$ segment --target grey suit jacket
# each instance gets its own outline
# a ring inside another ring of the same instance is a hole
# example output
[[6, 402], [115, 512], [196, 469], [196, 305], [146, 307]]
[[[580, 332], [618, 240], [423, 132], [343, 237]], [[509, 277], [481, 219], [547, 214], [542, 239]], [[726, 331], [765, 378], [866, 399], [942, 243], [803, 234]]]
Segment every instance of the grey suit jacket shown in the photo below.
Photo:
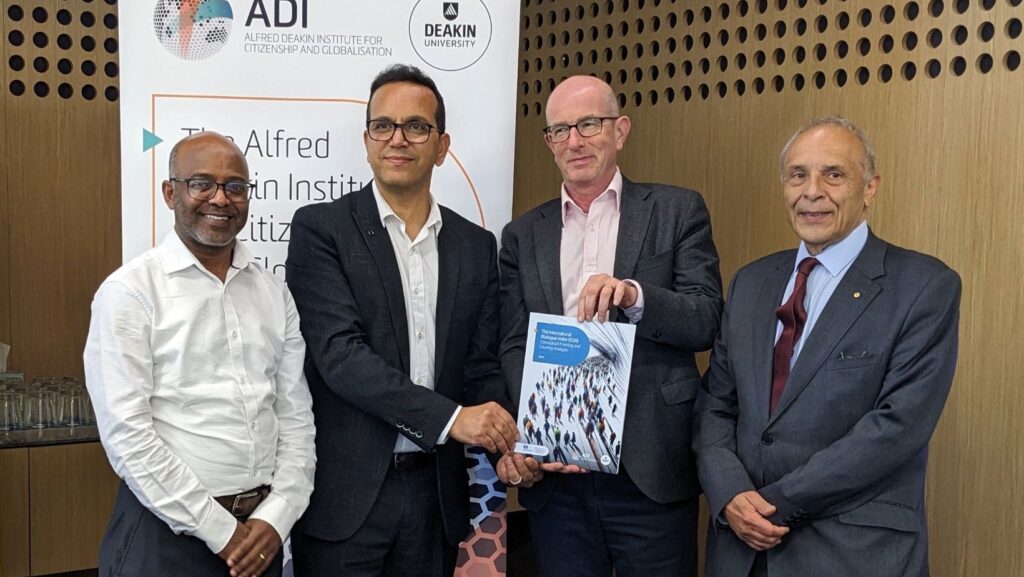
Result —
[[771, 573], [790, 577], [845, 576], [886, 577], [925, 576], [928, 572], [924, 493], [927, 446], [947, 397], [955, 371], [960, 285], [959, 275], [934, 258], [890, 245], [870, 234], [865, 247], [845, 274], [804, 343], [774, 414], [768, 415], [777, 309], [793, 269], [796, 250], [767, 256], [739, 270], [732, 283], [722, 325], [698, 401], [694, 444], [702, 484], [707, 495], [712, 518], [707, 549], [709, 577], [747, 576], [756, 554], [720, 522], [723, 509], [736, 494], [755, 489], [778, 509], [771, 521], [792, 528], [781, 544], [766, 553]]
[[307, 343], [306, 377], [309, 383], [317, 427], [316, 446], [318, 466], [310, 505], [295, 529], [320, 539], [335, 541], [350, 537], [363, 523], [376, 499], [391, 461], [397, 435], [401, 433], [426, 451], [436, 451], [439, 493], [444, 527], [449, 541], [456, 544], [469, 532], [469, 487], [462, 444], [452, 439], [440, 446], [435, 445], [458, 403], [468, 406], [495, 400], [507, 406], [504, 381], [497, 357], [499, 318], [495, 236], [442, 206], [443, 226], [438, 236], [438, 293], [436, 306], [435, 391], [414, 384], [409, 378], [410, 362], [408, 327], [399, 267], [387, 232], [383, 227], [370, 186], [332, 202], [304, 206], [294, 213], [286, 276], [301, 317], [301, 331]]
[[[692, 403], [700, 384], [693, 352], [709, 349], [718, 330], [722, 304], [721, 282], [708, 212], [701, 196], [694, 191], [656, 184], [637, 184], [624, 179], [614, 269], [615, 278], [636, 280], [642, 288], [645, 302], [643, 317], [638, 325], [623, 434], [622, 463], [635, 484], [651, 499], [665, 503], [700, 495], [690, 444]], [[527, 328], [530, 312], [562, 314], [560, 247], [562, 224], [560, 199], [556, 198], [531, 210], [504, 228], [500, 253], [502, 332], [500, 355], [513, 403], [519, 400]], [[552, 488], [553, 476], [549, 476], [533, 488], [520, 490], [520, 503], [533, 510], [543, 507]], [[628, 322], [623, 315], [613, 313], [613, 320]]]

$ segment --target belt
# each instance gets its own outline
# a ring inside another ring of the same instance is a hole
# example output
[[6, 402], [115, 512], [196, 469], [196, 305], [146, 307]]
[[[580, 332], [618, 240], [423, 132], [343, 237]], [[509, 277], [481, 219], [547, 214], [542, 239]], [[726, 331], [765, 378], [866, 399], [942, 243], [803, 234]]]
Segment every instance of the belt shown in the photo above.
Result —
[[435, 454], [422, 452], [403, 452], [401, 453], [393, 453], [390, 465], [391, 470], [399, 472], [415, 470], [434, 465], [435, 459]]
[[236, 517], [242, 518], [246, 518], [253, 513], [259, 504], [271, 493], [271, 486], [262, 486], [251, 490], [234, 495], [230, 495], [214, 497], [215, 501]]

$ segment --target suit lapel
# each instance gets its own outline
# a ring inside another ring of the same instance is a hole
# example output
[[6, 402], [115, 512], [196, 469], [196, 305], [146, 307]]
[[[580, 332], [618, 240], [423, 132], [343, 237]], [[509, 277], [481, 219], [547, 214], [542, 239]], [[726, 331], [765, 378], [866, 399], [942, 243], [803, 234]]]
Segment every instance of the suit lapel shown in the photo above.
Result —
[[452, 227], [455, 223], [455, 218], [448, 218], [438, 234], [438, 284], [435, 323], [436, 328], [434, 374], [436, 383], [440, 383], [440, 377], [445, 356], [445, 347], [450, 330], [452, 314], [454, 310], [460, 271], [460, 245], [457, 233], [452, 231]]
[[881, 291], [881, 287], [874, 280], [884, 274], [883, 260], [886, 244], [870, 233], [868, 241], [829, 299], [812, 331], [807, 337], [792, 370], [776, 410], [768, 424], [773, 423], [808, 385], [824, 364], [841, 339]]
[[765, 276], [753, 310], [754, 353], [752, 358], [755, 381], [756, 405], [759, 409], [758, 416], [763, 424], [768, 422], [770, 405], [770, 394], [773, 372], [773, 353], [778, 319], [775, 312], [781, 302], [783, 294], [792, 272], [792, 267], [796, 251], [791, 251], [778, 261], [775, 273]]
[[615, 259], [613, 274], [615, 278], [622, 279], [630, 278], [634, 276], [637, 263], [648, 229], [653, 210], [653, 202], [648, 202], [648, 198], [651, 192], [649, 188], [639, 186], [624, 178], [622, 194], [620, 200], [620, 210]]
[[[623, 177], [623, 188], [620, 199], [620, 209], [613, 276], [618, 279], [626, 279], [634, 277], [637, 263], [648, 229], [653, 210], [654, 203], [647, 200], [652, 190], [637, 185]], [[618, 307], [611, 307], [609, 320], [617, 321], [619, 311]]]
[[547, 302], [547, 313], [561, 315], [564, 311], [564, 303], [561, 288], [560, 253], [562, 226], [561, 212], [562, 206], [560, 202], [555, 202], [541, 212], [542, 218], [536, 220], [533, 225], [534, 239], [534, 256], [542, 289]]
[[373, 197], [372, 190], [369, 185], [353, 195], [353, 208], [352, 213], [361, 234], [376, 264], [400, 352], [402, 365], [406, 374], [410, 374], [410, 359], [407, 317], [400, 273], [389, 235], [382, 225], [379, 212]]

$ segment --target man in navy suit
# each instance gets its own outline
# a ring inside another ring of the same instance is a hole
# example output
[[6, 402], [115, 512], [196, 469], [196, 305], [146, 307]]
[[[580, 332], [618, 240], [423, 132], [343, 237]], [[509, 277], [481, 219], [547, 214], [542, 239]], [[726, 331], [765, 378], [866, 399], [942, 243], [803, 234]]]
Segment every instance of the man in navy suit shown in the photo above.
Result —
[[880, 187], [873, 148], [861, 130], [840, 117], [823, 117], [798, 130], [781, 154], [781, 177], [788, 218], [801, 243], [798, 248], [767, 256], [741, 269], [734, 278], [707, 374], [697, 403], [694, 447], [711, 517], [707, 548], [708, 577], [784, 575], [788, 577], [820, 576], [923, 577], [929, 574], [924, 500], [927, 447], [948, 395], [956, 366], [960, 281], [957, 274], [937, 259], [888, 244], [873, 235], [864, 218]]
[[292, 535], [296, 574], [305, 577], [323, 576], [369, 577], [406, 575], [441, 577], [453, 574], [458, 544], [469, 532], [469, 489], [463, 444], [480, 444], [491, 452], [512, 450], [518, 434], [509, 413], [497, 353], [499, 323], [496, 243], [493, 235], [437, 203], [430, 189], [433, 167], [443, 164], [449, 147], [443, 100], [434, 82], [415, 67], [397, 65], [382, 72], [371, 85], [364, 142], [374, 179], [371, 184], [334, 202], [302, 207], [293, 220], [286, 275], [301, 316], [301, 331], [307, 343], [306, 373], [313, 400], [318, 468], [311, 503]]

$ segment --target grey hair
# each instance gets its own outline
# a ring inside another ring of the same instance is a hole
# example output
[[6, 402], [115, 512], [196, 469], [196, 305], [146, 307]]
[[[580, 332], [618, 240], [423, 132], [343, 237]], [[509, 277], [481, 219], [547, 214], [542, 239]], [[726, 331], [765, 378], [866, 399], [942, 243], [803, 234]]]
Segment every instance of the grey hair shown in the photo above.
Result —
[[852, 133], [860, 142], [865, 152], [864, 159], [861, 164], [864, 175], [864, 181], [866, 185], [876, 174], [877, 164], [877, 158], [874, 148], [864, 131], [844, 117], [838, 115], [818, 116], [796, 131], [784, 146], [779, 156], [779, 174], [780, 180], [785, 181], [785, 162], [792, 145], [803, 134], [813, 129], [824, 126], [832, 126], [845, 129]]

